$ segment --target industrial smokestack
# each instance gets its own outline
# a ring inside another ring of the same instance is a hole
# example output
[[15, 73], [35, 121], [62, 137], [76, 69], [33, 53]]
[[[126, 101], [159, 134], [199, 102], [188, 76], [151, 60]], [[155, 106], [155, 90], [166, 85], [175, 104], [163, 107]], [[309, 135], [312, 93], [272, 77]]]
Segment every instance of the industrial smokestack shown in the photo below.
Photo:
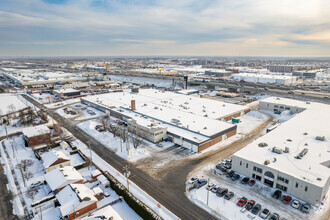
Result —
[[136, 109], [135, 100], [131, 100], [131, 110], [135, 111]]

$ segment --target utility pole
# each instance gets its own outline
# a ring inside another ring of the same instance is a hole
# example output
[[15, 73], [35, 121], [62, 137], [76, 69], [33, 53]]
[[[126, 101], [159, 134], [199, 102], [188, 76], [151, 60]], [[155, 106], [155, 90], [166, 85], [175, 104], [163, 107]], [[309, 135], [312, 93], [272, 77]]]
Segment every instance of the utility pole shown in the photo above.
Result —
[[130, 173], [129, 169], [129, 165], [126, 165], [123, 167], [124, 171], [124, 176], [126, 177], [127, 181], [127, 188], [129, 192], [129, 179], [128, 179], [131, 173]]
[[[207, 204], [208, 206], [209, 197], [209, 193], [210, 189], [207, 189]], [[208, 180], [207, 184], [209, 185], [209, 177]]]

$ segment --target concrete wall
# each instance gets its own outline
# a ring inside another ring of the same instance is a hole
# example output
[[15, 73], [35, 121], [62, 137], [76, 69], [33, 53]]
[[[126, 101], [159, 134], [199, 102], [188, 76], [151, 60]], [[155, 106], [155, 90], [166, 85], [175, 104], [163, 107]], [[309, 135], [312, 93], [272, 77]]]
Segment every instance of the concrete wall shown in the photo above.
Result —
[[281, 112], [286, 110], [290, 110], [290, 113], [293, 114], [299, 113], [305, 110], [305, 108], [304, 108], [293, 106], [282, 104], [269, 103], [269, 102], [260, 101], [259, 104], [259, 109], [267, 110], [272, 111], [274, 111], [276, 109]]

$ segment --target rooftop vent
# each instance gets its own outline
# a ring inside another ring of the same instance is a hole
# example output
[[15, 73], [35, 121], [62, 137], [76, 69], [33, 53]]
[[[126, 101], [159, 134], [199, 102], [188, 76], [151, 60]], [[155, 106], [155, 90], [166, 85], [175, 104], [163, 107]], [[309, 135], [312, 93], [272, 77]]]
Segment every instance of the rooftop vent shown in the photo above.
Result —
[[265, 160], [264, 163], [264, 165], [266, 165], [270, 164], [270, 160]]
[[303, 135], [308, 135], [308, 133], [306, 132], [304, 132]]
[[285, 147], [285, 148], [284, 152], [287, 153], [289, 153], [289, 147]]
[[291, 139], [287, 139], [288, 142], [292, 142], [292, 140]]
[[265, 143], [259, 143], [258, 146], [260, 147], [264, 147], [269, 146]]

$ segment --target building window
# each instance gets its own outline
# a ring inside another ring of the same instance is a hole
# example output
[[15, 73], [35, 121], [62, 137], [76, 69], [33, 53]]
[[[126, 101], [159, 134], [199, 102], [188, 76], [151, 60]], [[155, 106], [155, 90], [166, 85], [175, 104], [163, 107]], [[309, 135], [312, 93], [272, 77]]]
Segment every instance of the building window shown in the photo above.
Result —
[[240, 167], [242, 165], [242, 161], [240, 161]]
[[255, 171], [259, 173], [262, 173], [262, 169], [255, 166], [253, 166], [253, 171]]
[[287, 187], [279, 184], [276, 184], [276, 188], [280, 189], [281, 190], [286, 192], [287, 191]]
[[248, 162], [246, 165], [246, 168], [248, 168]]
[[298, 188], [298, 183], [296, 181], [295, 187]]
[[305, 191], [307, 192], [308, 191], [308, 187], [306, 185], [305, 187]]
[[289, 180], [283, 177], [279, 176], [278, 175], [277, 180], [278, 180], [287, 184], [289, 183]]

